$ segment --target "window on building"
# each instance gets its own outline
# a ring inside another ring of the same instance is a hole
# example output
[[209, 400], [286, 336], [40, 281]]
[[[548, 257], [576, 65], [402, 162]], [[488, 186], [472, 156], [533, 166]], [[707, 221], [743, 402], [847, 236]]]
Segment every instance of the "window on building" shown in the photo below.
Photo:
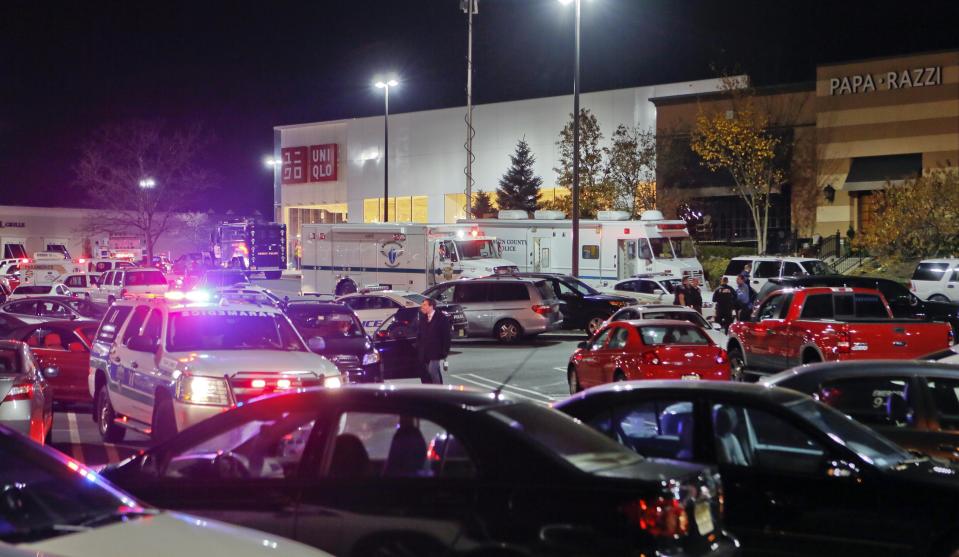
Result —
[[599, 259], [599, 245], [582, 245], [582, 259], [593, 260]]
[[[428, 196], [408, 196], [406, 197], [391, 197], [387, 200], [389, 212], [388, 216], [389, 222], [413, 222], [424, 223], [428, 222]], [[364, 203], [364, 222], [369, 223], [383, 221], [383, 198], [365, 198]]]

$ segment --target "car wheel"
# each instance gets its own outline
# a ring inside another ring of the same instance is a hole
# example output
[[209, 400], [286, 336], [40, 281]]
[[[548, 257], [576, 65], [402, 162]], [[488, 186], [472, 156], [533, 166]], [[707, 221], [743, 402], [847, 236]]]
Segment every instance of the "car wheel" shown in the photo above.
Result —
[[943, 295], [939, 294], [935, 294], [935, 295], [930, 296], [929, 301], [938, 302], [942, 302], [949, 303], [950, 299], [947, 297]]
[[511, 344], [516, 342], [522, 337], [522, 330], [519, 324], [515, 321], [510, 319], [499, 321], [494, 328], [494, 335], [499, 342], [506, 344]]
[[627, 377], [626, 376], [622, 370], [616, 370], [613, 376], [613, 382], [619, 382], [626, 381]]
[[576, 394], [582, 391], [582, 388], [579, 382], [577, 373], [574, 366], [570, 365], [568, 369], [568, 373], [567, 375], [569, 390], [571, 395]]
[[730, 364], [731, 374], [731, 380], [734, 381], [742, 382], [746, 380], [746, 366], [744, 356], [742, 350], [738, 345], [733, 345], [728, 351], [728, 356]]
[[121, 442], [125, 436], [126, 430], [115, 423], [115, 413], [109, 398], [108, 392], [106, 386], [102, 386], [97, 392], [96, 401], [96, 409], [98, 420], [97, 426], [101, 437], [104, 442], [113, 443]]
[[595, 334], [606, 320], [609, 317], [607, 316], [597, 314], [589, 318], [586, 325], [585, 330], [587, 334], [591, 337]]
[[811, 350], [807, 350], [803, 355], [802, 362], [804, 364], [810, 364], [822, 362], [822, 358], [815, 352]]
[[155, 442], [163, 442], [172, 438], [177, 434], [177, 427], [175, 419], [172, 400], [169, 396], [163, 397], [158, 396], [155, 400], [157, 401], [154, 408], [151, 436]]

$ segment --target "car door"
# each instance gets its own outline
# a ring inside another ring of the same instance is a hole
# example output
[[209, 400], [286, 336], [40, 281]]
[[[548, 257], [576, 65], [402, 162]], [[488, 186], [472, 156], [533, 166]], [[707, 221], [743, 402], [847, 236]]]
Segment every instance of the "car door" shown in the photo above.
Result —
[[[130, 348], [128, 364], [129, 376], [129, 388], [131, 389], [132, 409], [130, 416], [144, 423], [152, 423], [155, 393], [158, 387], [167, 387], [167, 381], [160, 375], [159, 364], [156, 350], [146, 351], [141, 351]], [[153, 308], [144, 324], [140, 334], [148, 339], [152, 346], [159, 347], [162, 335], [164, 314], [161, 309]]]
[[43, 321], [38, 314], [38, 302], [35, 300], [21, 300], [8, 303], [3, 306], [4, 312], [12, 314], [25, 323], [32, 324], [39, 323]]
[[575, 364], [578, 377], [581, 386], [585, 388], [605, 383], [602, 372], [603, 351], [607, 342], [611, 335], [613, 328], [608, 327], [596, 335], [590, 340], [586, 342], [586, 346], [581, 353], [582, 355], [580, 361]]
[[421, 378], [423, 369], [419, 362], [416, 341], [418, 326], [418, 311], [401, 310], [384, 321], [373, 335], [375, 346], [382, 360], [385, 380], [408, 378]]
[[379, 404], [373, 407], [343, 403], [323, 424], [323, 442], [317, 444], [318, 452], [306, 459], [301, 471], [304, 488], [297, 512], [296, 540], [338, 555], [387, 555], [401, 547], [407, 555], [432, 556], [455, 554], [454, 548], [471, 534], [465, 527], [469, 520], [476, 495], [477, 470], [457, 431], [443, 418], [401, 405]]
[[139, 360], [144, 358], [143, 354], [133, 351], [129, 346], [130, 342], [134, 336], [138, 335], [149, 314], [150, 306], [140, 304], [134, 308], [121, 334], [120, 338], [114, 341], [108, 354], [109, 395], [111, 403], [117, 413], [128, 416], [143, 416], [147, 405], [152, 405], [152, 392], [149, 399], [144, 393], [139, 392], [134, 388], [135, 380], [135, 374], [140, 365]]
[[470, 335], [487, 336], [491, 334], [495, 321], [499, 304], [490, 302], [488, 298], [488, 290], [496, 286], [486, 283], [460, 282], [452, 285], [452, 299], [439, 298], [446, 303], [460, 304], [467, 319], [468, 331]]
[[87, 379], [89, 367], [89, 351], [84, 341], [69, 327], [57, 325], [42, 324], [33, 328], [23, 339], [31, 348], [41, 368], [54, 367], [58, 369], [57, 375], [51, 381], [55, 397], [71, 400], [89, 399]]
[[583, 327], [587, 318], [587, 309], [585, 300], [582, 294], [566, 285], [561, 281], [554, 279], [549, 279], [549, 281], [560, 300], [564, 303], [562, 310], [564, 320], [563, 324], [564, 328], [579, 328]]
[[762, 303], [753, 316], [753, 323], [742, 329], [741, 335], [747, 351], [747, 361], [750, 367], [769, 369], [774, 366], [775, 362], [771, 352], [774, 337], [783, 332], [782, 321], [779, 317], [784, 296], [780, 293], [776, 293]]

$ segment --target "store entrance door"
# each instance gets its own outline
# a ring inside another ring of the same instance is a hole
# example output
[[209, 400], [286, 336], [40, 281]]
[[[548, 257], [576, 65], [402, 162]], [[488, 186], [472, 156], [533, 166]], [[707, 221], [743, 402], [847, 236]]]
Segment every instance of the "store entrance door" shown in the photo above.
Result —
[[856, 231], [858, 237], [865, 233], [873, 231], [878, 221], [877, 211], [878, 203], [878, 196], [870, 191], [868, 192], [863, 192], [858, 195], [857, 210], [857, 216], [858, 226]]

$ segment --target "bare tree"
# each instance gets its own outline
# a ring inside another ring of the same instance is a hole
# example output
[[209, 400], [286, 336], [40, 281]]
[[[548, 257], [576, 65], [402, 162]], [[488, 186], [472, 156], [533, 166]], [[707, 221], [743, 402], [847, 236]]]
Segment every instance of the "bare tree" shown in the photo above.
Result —
[[614, 209], [628, 211], [633, 217], [638, 217], [644, 209], [656, 209], [656, 135], [652, 129], [644, 130], [636, 126], [630, 127], [620, 124], [613, 135], [611, 146], [604, 148], [606, 159], [606, 175], [615, 192]]
[[175, 214], [186, 210], [197, 201], [197, 196], [209, 187], [209, 176], [196, 162], [202, 150], [209, 144], [211, 137], [199, 125], [178, 130], [158, 121], [134, 120], [102, 128], [96, 131], [83, 146], [81, 158], [76, 168], [77, 183], [86, 193], [92, 205], [101, 211], [96, 218], [87, 223], [90, 231], [110, 234], [139, 235], [144, 241], [149, 262], [152, 258], [157, 240], [172, 230], [178, 221]]
[[209, 218], [208, 213], [197, 211], [178, 214], [177, 218], [192, 232], [192, 241], [195, 248], [198, 242], [199, 231], [204, 228], [208, 224]]

